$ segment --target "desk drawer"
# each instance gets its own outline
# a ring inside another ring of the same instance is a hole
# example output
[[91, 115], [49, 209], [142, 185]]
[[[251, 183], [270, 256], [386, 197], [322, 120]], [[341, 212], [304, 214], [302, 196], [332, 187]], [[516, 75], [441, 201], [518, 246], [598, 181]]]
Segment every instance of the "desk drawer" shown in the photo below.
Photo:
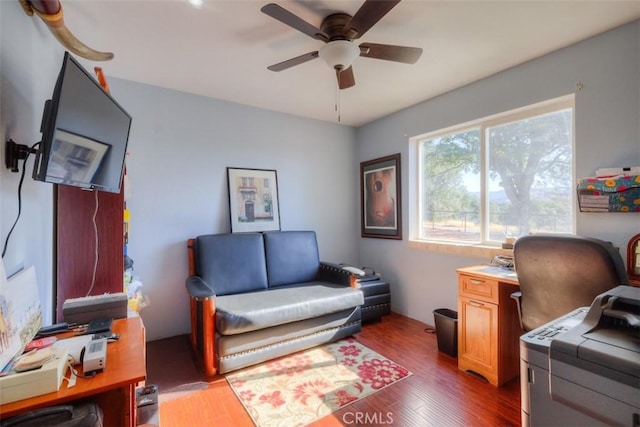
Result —
[[499, 303], [498, 283], [497, 281], [478, 276], [470, 276], [461, 274], [459, 277], [459, 296], [495, 303]]

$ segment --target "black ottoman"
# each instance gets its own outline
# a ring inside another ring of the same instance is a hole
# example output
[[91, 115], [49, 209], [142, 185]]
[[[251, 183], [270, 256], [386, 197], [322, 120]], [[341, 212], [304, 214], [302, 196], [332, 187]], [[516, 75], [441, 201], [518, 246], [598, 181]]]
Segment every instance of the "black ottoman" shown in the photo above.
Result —
[[389, 283], [380, 279], [376, 279], [374, 280], [365, 280], [357, 282], [357, 288], [363, 292], [364, 298], [364, 303], [361, 307], [362, 319], [362, 323], [379, 320], [382, 316], [390, 313], [391, 302], [390, 293], [390, 287]]

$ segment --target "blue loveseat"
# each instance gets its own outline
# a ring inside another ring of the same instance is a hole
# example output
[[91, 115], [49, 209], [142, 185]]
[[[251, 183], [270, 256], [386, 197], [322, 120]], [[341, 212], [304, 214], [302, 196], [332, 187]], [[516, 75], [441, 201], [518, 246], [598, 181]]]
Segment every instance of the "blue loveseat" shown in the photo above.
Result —
[[275, 231], [275, 232], [203, 235], [189, 241], [189, 276], [186, 281], [191, 307], [191, 344], [200, 358], [207, 374], [224, 373], [345, 337], [361, 331], [361, 306], [364, 302], [363, 292], [356, 288], [355, 276], [334, 264], [320, 262], [315, 231]]

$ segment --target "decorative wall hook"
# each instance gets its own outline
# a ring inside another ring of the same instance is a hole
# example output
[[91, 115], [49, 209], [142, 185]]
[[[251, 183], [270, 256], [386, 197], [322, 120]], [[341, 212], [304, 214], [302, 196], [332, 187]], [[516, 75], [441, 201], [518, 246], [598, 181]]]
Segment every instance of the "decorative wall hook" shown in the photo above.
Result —
[[30, 16], [36, 15], [40, 17], [61, 44], [71, 52], [86, 59], [97, 61], [105, 61], [113, 59], [114, 54], [110, 52], [103, 52], [97, 51], [87, 46], [75, 37], [69, 30], [64, 23], [63, 10], [62, 5], [59, 0], [19, 0], [26, 14]]

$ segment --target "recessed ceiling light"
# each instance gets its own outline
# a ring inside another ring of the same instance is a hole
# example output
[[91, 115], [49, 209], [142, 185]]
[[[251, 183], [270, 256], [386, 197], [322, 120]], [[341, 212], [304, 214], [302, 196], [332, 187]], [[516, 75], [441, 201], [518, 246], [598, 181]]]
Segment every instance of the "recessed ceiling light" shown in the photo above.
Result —
[[203, 5], [204, 1], [205, 0], [188, 0], [190, 4], [197, 8], [201, 7]]

